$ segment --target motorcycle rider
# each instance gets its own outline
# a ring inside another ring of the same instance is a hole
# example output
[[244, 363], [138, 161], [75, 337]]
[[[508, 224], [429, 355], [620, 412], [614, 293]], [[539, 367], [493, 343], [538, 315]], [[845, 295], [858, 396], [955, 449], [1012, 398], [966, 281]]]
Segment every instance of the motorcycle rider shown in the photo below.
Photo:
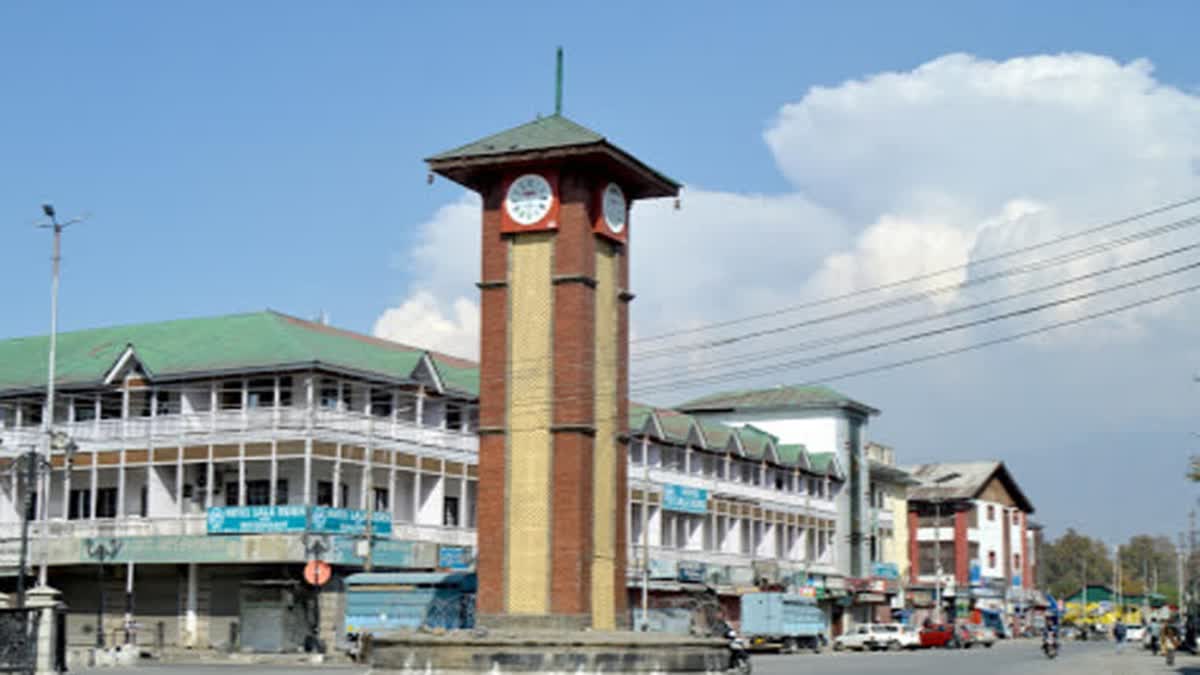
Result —
[[1042, 651], [1048, 655], [1052, 647], [1056, 653], [1059, 646], [1059, 625], [1057, 613], [1048, 613], [1043, 630]]

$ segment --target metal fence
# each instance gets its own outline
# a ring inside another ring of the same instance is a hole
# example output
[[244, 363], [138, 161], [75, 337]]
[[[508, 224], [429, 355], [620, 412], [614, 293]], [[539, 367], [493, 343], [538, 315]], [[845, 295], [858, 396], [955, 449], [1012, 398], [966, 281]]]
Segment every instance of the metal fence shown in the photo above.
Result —
[[40, 611], [32, 609], [9, 608], [0, 610], [0, 673], [33, 673], [36, 667], [36, 640]]
[[475, 594], [461, 594], [451, 597], [435, 598], [430, 602], [422, 624], [425, 628], [450, 630], [475, 628]]

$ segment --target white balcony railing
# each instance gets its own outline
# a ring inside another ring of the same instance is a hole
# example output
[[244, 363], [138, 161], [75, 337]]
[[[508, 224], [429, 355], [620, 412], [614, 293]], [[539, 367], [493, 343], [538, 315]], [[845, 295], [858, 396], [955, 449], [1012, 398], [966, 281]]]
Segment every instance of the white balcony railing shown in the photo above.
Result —
[[[240, 440], [251, 434], [257, 439], [294, 438], [303, 434], [308, 427], [309, 412], [304, 407], [283, 407], [242, 410], [227, 410], [118, 419], [100, 419], [59, 424], [59, 428], [66, 432], [85, 450], [102, 450], [151, 444], [165, 446], [212, 440]], [[364, 442], [370, 439], [381, 444], [392, 442], [409, 443], [461, 452], [476, 452], [477, 439], [474, 433], [418, 425], [410, 421], [373, 416], [358, 412], [317, 409], [312, 412], [313, 434], [333, 434], [355, 437]], [[42, 443], [44, 436], [37, 427], [0, 428], [0, 453], [15, 454], [28, 446]]]
[[651, 485], [645, 487], [653, 488], [654, 485], [673, 484], [705, 490], [720, 495], [728, 495], [758, 502], [780, 504], [790, 508], [800, 508], [812, 514], [832, 518], [837, 514], [836, 503], [831, 499], [813, 497], [798, 493], [744, 483], [730, 481], [714, 477], [698, 475], [660, 467], [652, 467], [646, 472], [641, 465], [631, 463], [628, 474], [632, 484], [639, 485], [643, 482], [643, 476], [647, 474]]

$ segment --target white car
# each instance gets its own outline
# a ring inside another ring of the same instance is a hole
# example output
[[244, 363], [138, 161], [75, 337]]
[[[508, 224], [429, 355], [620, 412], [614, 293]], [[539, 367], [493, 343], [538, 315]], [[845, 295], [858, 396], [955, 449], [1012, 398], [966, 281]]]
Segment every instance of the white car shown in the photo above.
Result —
[[1146, 636], [1147, 630], [1144, 625], [1136, 624], [1126, 624], [1126, 630], [1125, 641], [1129, 643], [1142, 643]]
[[863, 624], [852, 628], [850, 632], [837, 637], [832, 644], [835, 651], [848, 650], [858, 650], [863, 651], [879, 649], [899, 649], [904, 646], [901, 640], [901, 627], [896, 624]]
[[898, 625], [898, 639], [900, 647], [906, 649], [917, 649], [921, 647], [919, 630], [903, 625]]

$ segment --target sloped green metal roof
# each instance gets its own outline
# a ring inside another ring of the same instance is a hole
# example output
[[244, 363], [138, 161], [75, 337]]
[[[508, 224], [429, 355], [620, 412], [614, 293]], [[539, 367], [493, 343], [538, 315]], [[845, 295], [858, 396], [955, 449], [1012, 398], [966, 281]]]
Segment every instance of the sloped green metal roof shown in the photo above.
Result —
[[736, 428], [736, 431], [745, 451], [746, 455], [755, 459], [761, 459], [767, 456], [768, 446], [778, 440], [775, 437], [768, 433], [752, 425], [747, 425]]
[[486, 137], [453, 149], [441, 152], [426, 159], [430, 162], [497, 155], [526, 151], [585, 145], [604, 142], [604, 136], [572, 121], [562, 115], [550, 115]]
[[744, 410], [786, 408], [835, 408], [848, 407], [858, 409], [871, 414], [878, 414], [878, 410], [856, 401], [833, 389], [823, 386], [779, 386], [765, 389], [750, 389], [716, 393], [692, 400], [678, 406], [679, 410], [690, 411], [721, 409]]
[[812, 469], [815, 473], [823, 474], [828, 472], [833, 463], [834, 457], [834, 453], [810, 453], [809, 459]]
[[[318, 363], [335, 367], [399, 379], [409, 378], [422, 356], [422, 350], [269, 311], [253, 313], [178, 320], [68, 332], [59, 334], [56, 379], [59, 387], [98, 385], [128, 346], [132, 347], [138, 359], [154, 378]], [[0, 340], [0, 392], [44, 389], [48, 352], [48, 336]], [[439, 363], [439, 371], [452, 387], [469, 384], [469, 376]]]
[[801, 459], [807, 456], [807, 449], [805, 445], [801, 444], [784, 444], [776, 446], [776, 453], [781, 463], [793, 466], [801, 463]]
[[629, 429], [636, 432], [642, 430], [653, 412], [653, 408], [645, 404], [630, 401], [628, 405], [628, 425]]
[[681, 414], [677, 412], [669, 410], [655, 410], [661, 425], [669, 440], [680, 443], [685, 443], [689, 439], [690, 433], [695, 424], [694, 419], [690, 416]]

